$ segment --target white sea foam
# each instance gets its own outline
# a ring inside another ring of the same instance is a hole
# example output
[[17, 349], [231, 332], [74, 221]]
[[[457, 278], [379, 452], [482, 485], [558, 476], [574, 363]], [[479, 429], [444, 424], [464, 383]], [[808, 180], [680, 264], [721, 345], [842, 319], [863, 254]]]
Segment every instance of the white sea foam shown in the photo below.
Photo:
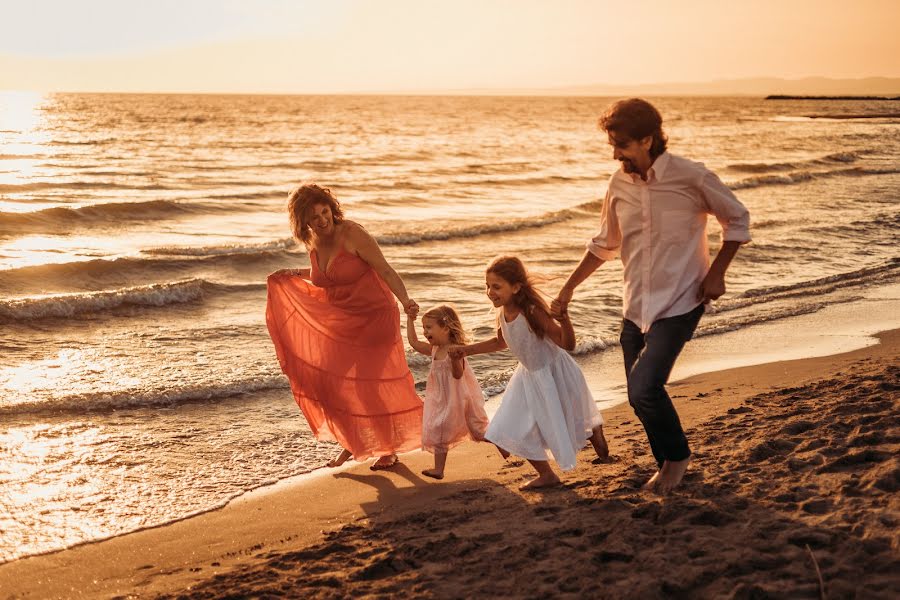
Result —
[[169, 407], [191, 402], [220, 400], [238, 395], [272, 389], [289, 389], [289, 382], [282, 375], [260, 374], [259, 375], [214, 385], [186, 383], [164, 387], [153, 385], [152, 381], [141, 387], [110, 391], [96, 391], [63, 396], [50, 400], [45, 399], [36, 402], [24, 401], [13, 404], [0, 404], [0, 414], [35, 414], [68, 412], [77, 413], [102, 412], [130, 408], [150, 408]]
[[58, 317], [71, 317], [78, 314], [101, 312], [128, 305], [139, 306], [161, 306], [191, 302], [201, 300], [208, 283], [201, 279], [190, 280], [131, 287], [108, 291], [53, 295], [0, 301], [0, 319], [20, 321]]
[[173, 246], [149, 248], [142, 250], [143, 254], [154, 256], [216, 256], [238, 254], [254, 254], [276, 250], [299, 251], [300, 247], [293, 238], [285, 238], [267, 242], [247, 244], [228, 244], [217, 246]]

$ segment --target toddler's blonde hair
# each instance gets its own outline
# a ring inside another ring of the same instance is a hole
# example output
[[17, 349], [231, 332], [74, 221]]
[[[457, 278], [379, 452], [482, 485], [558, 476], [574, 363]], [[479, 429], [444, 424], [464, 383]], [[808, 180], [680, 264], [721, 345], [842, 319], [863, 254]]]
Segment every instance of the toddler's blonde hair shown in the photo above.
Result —
[[465, 344], [467, 339], [459, 317], [455, 310], [451, 306], [445, 305], [440, 305], [430, 309], [423, 313], [422, 318], [429, 318], [435, 321], [438, 325], [448, 328], [450, 332], [449, 338], [452, 343], [457, 344]]

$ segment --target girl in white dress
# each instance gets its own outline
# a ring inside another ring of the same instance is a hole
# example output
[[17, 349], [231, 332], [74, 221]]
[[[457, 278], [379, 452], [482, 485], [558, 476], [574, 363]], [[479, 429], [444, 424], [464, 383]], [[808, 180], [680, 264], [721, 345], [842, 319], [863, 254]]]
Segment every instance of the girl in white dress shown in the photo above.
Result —
[[489, 340], [451, 349], [452, 356], [463, 356], [498, 351], [508, 347], [520, 362], [508, 384], [499, 407], [486, 432], [485, 439], [495, 444], [506, 457], [510, 453], [527, 459], [539, 475], [521, 488], [531, 489], [557, 485], [560, 481], [548, 462], [547, 449], [563, 471], [575, 468], [577, 452], [590, 440], [599, 458], [608, 458], [608, 449], [602, 428], [602, 420], [581, 370], [565, 349], [572, 350], [575, 345], [574, 330], [567, 313], [562, 313], [557, 322], [551, 317], [548, 306], [535, 289], [522, 262], [516, 257], [504, 256], [493, 260], [486, 270], [486, 292], [495, 307], [499, 307], [497, 336]]
[[426, 311], [422, 317], [423, 332], [427, 342], [421, 342], [416, 335], [415, 314], [408, 313], [407, 326], [408, 341], [411, 347], [420, 353], [432, 356], [432, 364], [426, 384], [422, 431], [422, 445], [425, 450], [434, 454], [434, 468], [421, 471], [424, 475], [437, 479], [443, 479], [448, 450], [466, 440], [483, 441], [488, 419], [484, 407], [484, 396], [473, 371], [463, 356], [451, 357], [448, 351], [451, 346], [466, 343], [465, 334], [458, 315], [451, 306], [441, 305]]

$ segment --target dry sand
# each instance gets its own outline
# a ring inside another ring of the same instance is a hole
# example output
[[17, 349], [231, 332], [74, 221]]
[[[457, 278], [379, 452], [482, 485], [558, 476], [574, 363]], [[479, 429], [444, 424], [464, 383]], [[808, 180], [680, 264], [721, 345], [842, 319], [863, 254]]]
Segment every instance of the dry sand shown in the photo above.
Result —
[[654, 470], [644, 433], [627, 405], [605, 411], [607, 436], [615, 459], [611, 464], [591, 464], [592, 452], [584, 450], [577, 470], [563, 475], [565, 486], [541, 492], [521, 492], [516, 488], [531, 475], [526, 463], [502, 460], [486, 444], [468, 444], [450, 453], [446, 481], [434, 482], [416, 474], [430, 463], [430, 455], [412, 453], [392, 472], [373, 473], [362, 465], [276, 486], [273, 490], [251, 494], [223, 509], [166, 526], [0, 566], [0, 598], [145, 597], [222, 598], [268, 597], [331, 598], [361, 597], [662, 598], [823, 598], [900, 598], [900, 495], [900, 403], [899, 330], [880, 335], [881, 344], [841, 355], [768, 364], [700, 375], [669, 386], [696, 454], [683, 487], [666, 498], [639, 489]]

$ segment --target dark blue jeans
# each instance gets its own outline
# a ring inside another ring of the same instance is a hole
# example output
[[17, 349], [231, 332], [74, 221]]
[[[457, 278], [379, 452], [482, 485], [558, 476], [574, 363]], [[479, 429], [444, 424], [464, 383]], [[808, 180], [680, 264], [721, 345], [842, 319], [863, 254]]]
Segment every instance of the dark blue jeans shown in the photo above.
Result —
[[687, 341], [691, 339], [705, 309], [703, 303], [688, 313], [659, 320], [653, 323], [645, 335], [637, 325], [624, 318], [620, 339], [624, 355], [629, 403], [645, 428], [654, 457], [661, 468], [665, 460], [678, 461], [688, 458], [691, 453], [677, 413], [665, 387], [675, 362]]

